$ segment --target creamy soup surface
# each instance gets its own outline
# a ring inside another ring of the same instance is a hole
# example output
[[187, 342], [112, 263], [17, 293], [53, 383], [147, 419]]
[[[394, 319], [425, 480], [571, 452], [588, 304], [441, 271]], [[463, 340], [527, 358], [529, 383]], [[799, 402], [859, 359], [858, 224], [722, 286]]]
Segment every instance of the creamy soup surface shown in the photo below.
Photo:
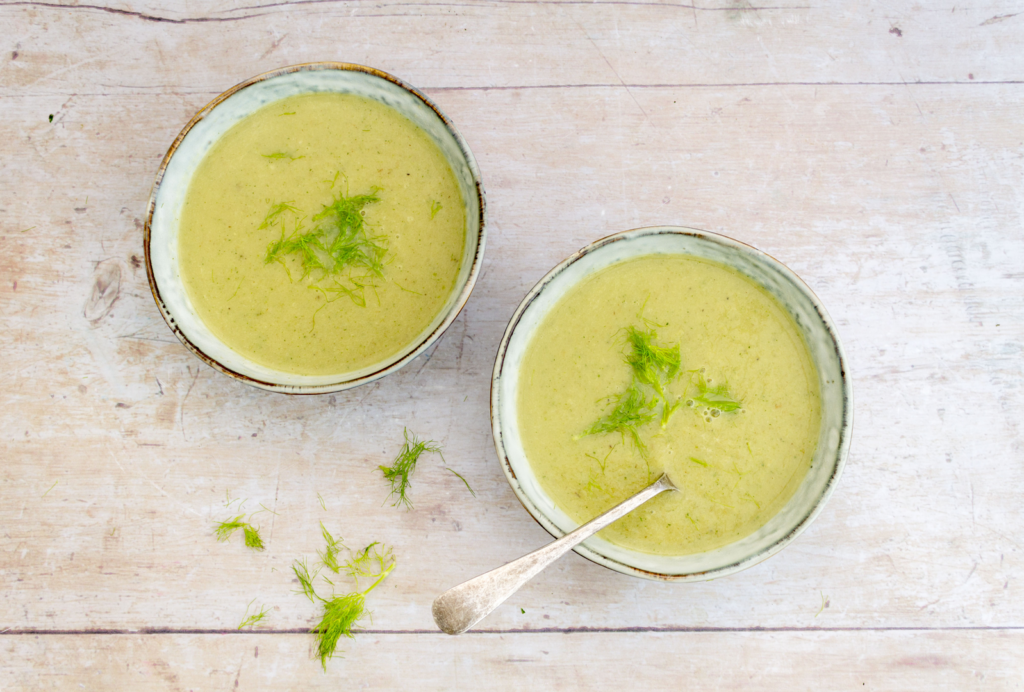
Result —
[[[661, 494], [599, 534], [608, 541], [642, 552], [679, 556], [714, 549], [750, 534], [774, 516], [792, 496], [810, 467], [820, 429], [820, 399], [817, 377], [809, 352], [789, 314], [760, 286], [724, 265], [689, 256], [654, 255], [620, 262], [594, 274], [566, 295], [545, 318], [529, 342], [519, 375], [518, 417], [525, 453], [544, 491], [571, 517], [582, 524], [642, 488], [666, 470], [682, 492]], [[634, 342], [639, 339], [678, 357], [678, 367], [653, 368], [656, 377], [638, 380], [630, 358], [639, 363]], [[611, 429], [629, 409], [639, 416], [639, 424]], [[630, 409], [627, 393], [635, 392]]]
[[[465, 239], [465, 215], [456, 179], [440, 150], [420, 128], [386, 105], [354, 95], [323, 93], [294, 96], [269, 104], [233, 127], [210, 149], [193, 176], [180, 219], [179, 266], [190, 298], [204, 323], [232, 349], [258, 363], [282, 371], [306, 375], [343, 374], [377, 363], [405, 348], [432, 323], [452, 293], [459, 273]], [[328, 253], [337, 237], [358, 227], [355, 264], [344, 264], [342, 251]], [[349, 222], [332, 210], [338, 201], [362, 221]]]

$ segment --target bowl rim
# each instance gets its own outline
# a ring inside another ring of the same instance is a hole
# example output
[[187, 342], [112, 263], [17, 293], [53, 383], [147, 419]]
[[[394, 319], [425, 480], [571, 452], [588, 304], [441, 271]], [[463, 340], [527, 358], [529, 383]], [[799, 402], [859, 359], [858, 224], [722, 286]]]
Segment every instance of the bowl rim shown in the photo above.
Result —
[[772, 544], [758, 552], [722, 567], [698, 572], [671, 574], [643, 569], [605, 555], [582, 543], [572, 549], [592, 562], [621, 573], [655, 581], [675, 582], [706, 581], [738, 572], [753, 566], [776, 554], [796, 539], [818, 516], [831, 496], [845, 466], [850, 447], [853, 419], [852, 391], [845, 353], [833, 322], [821, 302], [808, 285], [782, 262], [755, 247], [719, 233], [681, 226], [647, 226], [614, 233], [598, 239], [567, 257], [544, 275], [524, 297], [510, 319], [499, 345], [492, 374], [490, 405], [492, 434], [498, 458], [507, 481], [516, 497], [532, 518], [555, 539], [566, 534], [536, 506], [523, 489], [517, 478], [504, 444], [499, 403], [501, 384], [507, 351], [512, 336], [527, 310], [549, 284], [567, 268], [587, 255], [611, 244], [649, 236], [664, 234], [690, 236], [756, 255], [768, 261], [809, 298], [829, 335], [838, 359], [843, 408], [835, 465], [820, 495], [796, 526]]
[[[162, 160], [155, 177], [148, 203], [143, 233], [144, 255], [149, 286], [161, 315], [173, 333], [192, 354], [211, 367], [241, 382], [261, 389], [294, 395], [312, 395], [338, 392], [374, 381], [406, 365], [435, 343], [451, 325], [466, 305], [481, 271], [486, 238], [486, 200], [479, 167], [467, 143], [452, 121], [422, 92], [382, 70], [354, 63], [327, 61], [294, 64], [261, 73], [235, 85], [218, 95], [197, 112], [177, 135]], [[458, 145], [472, 176], [479, 209], [476, 250], [465, 282], [443, 320], [423, 338], [415, 348], [398, 360], [358, 377], [324, 384], [281, 384], [238, 372], [205, 353], [180, 329], [162, 297], [154, 272], [151, 254], [152, 225], [158, 193], [169, 163], [187, 134], [218, 106], [236, 93], [252, 85], [296, 72], [330, 70], [360, 72], [389, 82], [418, 98], [441, 120]]]

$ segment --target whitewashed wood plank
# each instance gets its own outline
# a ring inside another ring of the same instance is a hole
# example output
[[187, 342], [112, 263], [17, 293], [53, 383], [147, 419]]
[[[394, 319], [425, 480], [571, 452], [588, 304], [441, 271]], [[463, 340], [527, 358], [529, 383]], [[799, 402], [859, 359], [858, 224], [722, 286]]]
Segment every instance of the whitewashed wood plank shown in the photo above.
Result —
[[283, 689], [334, 690], [340, 689], [503, 690], [512, 687], [569, 690], [648, 689], [726, 690], [731, 689], [790, 690], [927, 690], [959, 692], [970, 690], [1019, 690], [1024, 688], [1020, 660], [1024, 650], [1024, 636], [1019, 631], [905, 632], [595, 633], [461, 636], [363, 633], [347, 644], [344, 658], [336, 657], [323, 673], [318, 661], [311, 660], [311, 636], [278, 634], [59, 636], [0, 636], [0, 685], [9, 691], [70, 688], [153, 690], [226, 689], [259, 690]]
[[374, 65], [424, 88], [501, 88], [514, 86], [802, 83], [988, 82], [1024, 79], [1020, 58], [1024, 45], [1019, 4], [1008, 0], [960, 5], [949, 3], [824, 4], [812, 7], [787, 2], [761, 8], [750, 3], [716, 2], [697, 7], [668, 3], [476, 2], [380, 3], [361, 0], [357, 2], [236, 4], [122, 3], [106, 8], [100, 3], [71, 8], [29, 2], [0, 7], [6, 34], [1, 39], [3, 67], [0, 94], [145, 93], [150, 91], [214, 94], [256, 73], [284, 65], [315, 60], [338, 60]]

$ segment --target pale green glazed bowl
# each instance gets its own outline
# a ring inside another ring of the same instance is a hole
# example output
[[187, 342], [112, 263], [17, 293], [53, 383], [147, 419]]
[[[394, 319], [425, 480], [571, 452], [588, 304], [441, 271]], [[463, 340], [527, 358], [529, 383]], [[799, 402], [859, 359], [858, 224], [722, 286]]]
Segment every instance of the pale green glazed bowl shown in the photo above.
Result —
[[[172, 331], [192, 353], [215, 369], [244, 382], [265, 389], [293, 394], [313, 394], [333, 392], [370, 382], [399, 369], [433, 344], [455, 319], [468, 300], [480, 270], [485, 242], [485, 199], [478, 166], [465, 141], [452, 124], [427, 97], [392, 76], [372, 68], [345, 63], [321, 62], [286, 67], [254, 77], [223, 93], [195, 115], [173, 142], [159, 169], [149, 204], [144, 240], [148, 277], [156, 303]], [[317, 376], [298, 375], [268, 368], [233, 351], [210, 331], [197, 314], [183, 284], [178, 267], [178, 230], [180, 214], [192, 176], [207, 152], [231, 127], [265, 105], [293, 95], [318, 92], [355, 94], [390, 106], [422, 129], [441, 150], [452, 169], [462, 197], [466, 221], [464, 251], [455, 287], [441, 311], [418, 336], [396, 353], [379, 362], [352, 372]]]
[[832, 321], [812, 291], [785, 265], [750, 246], [718, 234], [681, 227], [651, 227], [622, 232], [596, 241], [559, 264], [531, 290], [513, 315], [500, 344], [494, 368], [491, 391], [492, 428], [498, 457], [514, 493], [536, 521], [557, 538], [579, 526], [542, 489], [531, 467], [520, 438], [517, 404], [520, 366], [531, 338], [552, 308], [583, 279], [615, 263], [642, 256], [661, 254], [685, 254], [707, 259], [732, 267], [765, 288], [793, 317], [808, 346], [818, 374], [821, 397], [821, 431], [810, 471], [789, 502], [765, 525], [745, 538], [711, 551], [683, 556], [661, 556], [628, 549], [593, 536], [574, 550], [596, 563], [626, 574], [655, 580], [676, 581], [706, 580], [738, 572], [774, 555], [795, 539], [816, 518], [836, 486], [848, 453], [852, 426], [852, 395], [843, 352]]

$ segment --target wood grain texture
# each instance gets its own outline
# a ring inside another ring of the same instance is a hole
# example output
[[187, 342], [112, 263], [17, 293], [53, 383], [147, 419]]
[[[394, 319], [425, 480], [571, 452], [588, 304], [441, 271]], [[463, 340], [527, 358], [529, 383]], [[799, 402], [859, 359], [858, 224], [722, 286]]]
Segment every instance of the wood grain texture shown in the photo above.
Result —
[[[696, 689], [760, 688], [1019, 689], [1024, 678], [1024, 509], [1019, 501], [1024, 475], [1024, 14], [1017, 3], [772, 6], [608, 2], [382, 3], [253, 3], [0, 4], [0, 339], [0, 688], [22, 689], [82, 683], [88, 688], [275, 688], [357, 681], [370, 687], [503, 688], [513, 680], [592, 690], [612, 684], [621, 668], [648, 656], [643, 679], [655, 688], [677, 687], [681, 675]], [[761, 248], [797, 271], [828, 307], [848, 353], [856, 403], [852, 453], [839, 488], [816, 523], [783, 553], [743, 573], [712, 582], [677, 586], [639, 582], [569, 555], [481, 623], [482, 633], [452, 640], [434, 632], [428, 605], [441, 590], [539, 546], [549, 538], [518, 505], [495, 461], [488, 414], [489, 374], [504, 325], [527, 290], [562, 258], [607, 233], [665, 222], [721, 232]], [[184, 123], [215, 94], [260, 71], [310, 60], [341, 60], [378, 66], [422, 89], [456, 122], [479, 161], [488, 195], [489, 236], [481, 279], [465, 311], [431, 351], [380, 382], [328, 397], [293, 398], [248, 388], [204, 367], [175, 340], [155, 309], [142, 264], [141, 222], [158, 162]], [[393, 544], [400, 565], [370, 599], [374, 620], [324, 676], [308, 655], [314, 606], [293, 592], [292, 560], [321, 548], [320, 520], [354, 546], [381, 539]], [[412, 480], [413, 511], [392, 508], [377, 466], [396, 455], [403, 427], [442, 442], [449, 465], [467, 478], [477, 497], [434, 459], [426, 459]], [[269, 548], [259, 555], [212, 536], [227, 494], [274, 510], [260, 516]], [[271, 607], [266, 633], [230, 635], [252, 598]]]
[[602, 689], [615, 684], [635, 689], [754, 689], [784, 692], [796, 689], [923, 689], [954, 692], [966, 689], [1022, 690], [1018, 662], [1009, 652], [1022, 650], [1024, 633], [899, 632], [826, 632], [604, 633], [469, 634], [454, 638], [443, 634], [364, 633], [347, 643], [343, 661], [338, 655], [325, 673], [311, 660], [308, 636], [300, 634], [195, 635], [19, 636], [0, 640], [0, 656], [41, 662], [46, 668], [39, 673], [0, 671], [0, 684], [36, 689], [154, 689], [336, 690], [340, 687], [376, 690], [407, 688], [430, 690], [505, 690], [511, 686], [566, 690]]

